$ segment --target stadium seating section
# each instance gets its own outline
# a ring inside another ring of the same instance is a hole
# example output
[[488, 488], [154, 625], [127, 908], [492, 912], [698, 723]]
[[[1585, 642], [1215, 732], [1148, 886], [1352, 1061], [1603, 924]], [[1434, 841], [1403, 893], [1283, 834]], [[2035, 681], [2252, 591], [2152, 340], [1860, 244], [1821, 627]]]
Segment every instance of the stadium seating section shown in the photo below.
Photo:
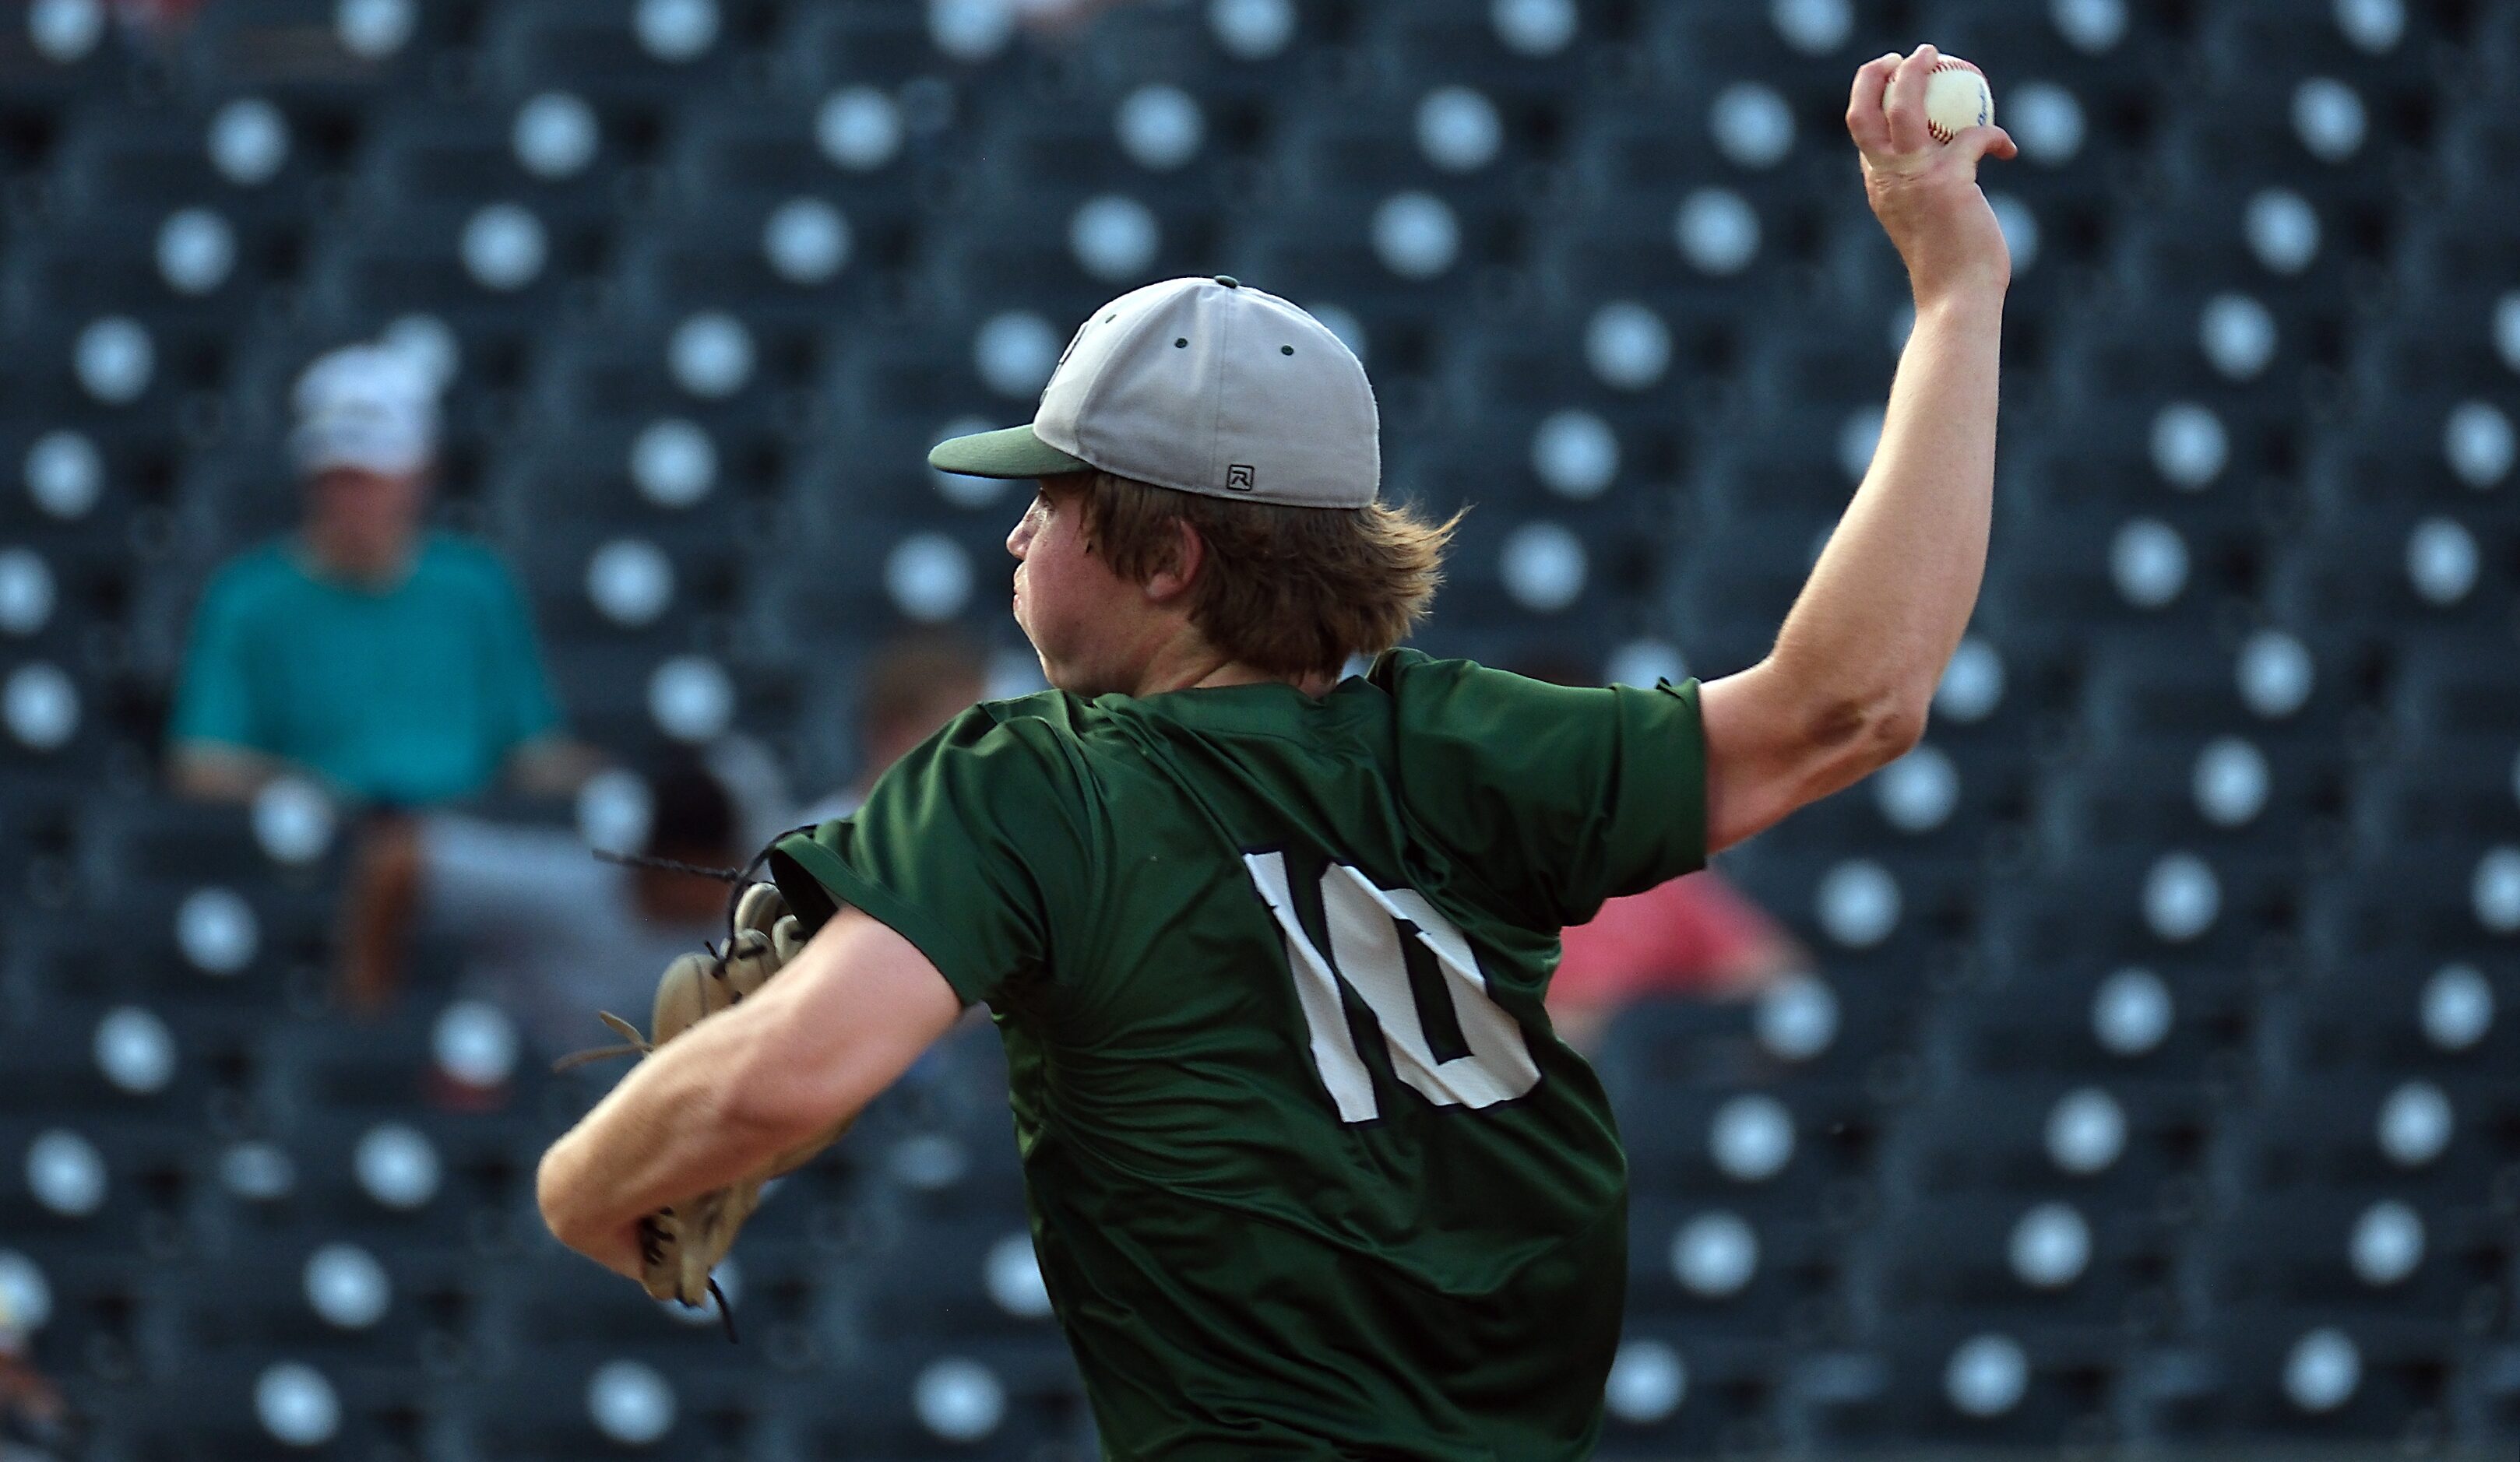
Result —
[[1509, 665], [1577, 654], [1612, 680], [1727, 673], [1756, 660], [1869, 458], [1909, 311], [1839, 124], [1854, 65], [1926, 37], [1986, 66], [2023, 155], [1984, 179], [2015, 251], [1993, 555], [1981, 606], [1916, 752], [1723, 860], [1820, 957], [1754, 1004], [1636, 1008], [1599, 1056], [1634, 1155], [1631, 1323], [1611, 1383], [1603, 1456], [1822, 1454], [1904, 1445], [2509, 1447], [2520, 1427], [2520, 532], [2512, 416], [2520, 362], [2520, 3], [2460, 0], [1174, 0], [1023, 24], [1002, 0], [213, 0], [167, 39], [138, 35], [97, 0], [29, 0], [0, 38], [0, 1298], [91, 1423], [76, 1455], [96, 1458], [1085, 1457], [1093, 1429], [1030, 1258], [994, 1040], [983, 1030], [941, 1046], [828, 1158], [776, 1190], [731, 1266], [740, 1345], [556, 1250], [531, 1208], [534, 1156], [595, 1095], [435, 972], [387, 1023], [355, 1026], [327, 1002], [328, 937], [342, 854], [329, 808], [290, 793], [236, 812], [174, 807], [161, 792], [162, 724], [192, 604], [216, 562], [291, 523], [286, 385], [318, 351], [386, 332], [445, 365], [448, 434], [436, 520], [489, 538], [525, 577], [574, 726], [616, 750], [743, 729], [813, 785], [848, 772], [850, 680], [875, 642], [908, 624], [963, 622], [1025, 663], [1003, 611], [1013, 491], [923, 467], [941, 434], [1024, 419], [1075, 318], [1129, 284], [1227, 272], [1314, 307], [1364, 355], [1383, 405], [1387, 489], [1468, 516], [1425, 647]]

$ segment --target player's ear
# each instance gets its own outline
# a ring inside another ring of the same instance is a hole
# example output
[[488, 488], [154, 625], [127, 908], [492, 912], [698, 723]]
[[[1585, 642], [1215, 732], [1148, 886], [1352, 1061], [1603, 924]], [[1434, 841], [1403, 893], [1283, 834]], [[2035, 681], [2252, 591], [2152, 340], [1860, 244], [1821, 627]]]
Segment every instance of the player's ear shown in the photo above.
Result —
[[1204, 562], [1204, 543], [1194, 527], [1185, 518], [1176, 518], [1170, 525], [1175, 537], [1167, 561], [1147, 578], [1142, 588], [1151, 602], [1164, 603], [1178, 598], [1190, 590]]

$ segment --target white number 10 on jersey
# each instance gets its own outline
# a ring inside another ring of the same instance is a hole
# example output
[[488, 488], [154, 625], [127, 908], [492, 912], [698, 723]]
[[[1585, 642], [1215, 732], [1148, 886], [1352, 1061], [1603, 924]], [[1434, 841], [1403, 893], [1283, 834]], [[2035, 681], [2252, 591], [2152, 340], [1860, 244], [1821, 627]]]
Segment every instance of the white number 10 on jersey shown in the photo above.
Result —
[[[1382, 890], [1354, 868], [1333, 863], [1323, 873], [1320, 891], [1330, 949], [1327, 959], [1297, 919], [1282, 853], [1244, 854], [1245, 864], [1285, 936], [1288, 962], [1309, 1031], [1312, 1058], [1345, 1124], [1373, 1121], [1381, 1114], [1369, 1070], [1358, 1052], [1339, 992], [1341, 976], [1372, 1013], [1398, 1079], [1436, 1105], [1479, 1108], [1520, 1097], [1536, 1086], [1541, 1077], [1519, 1025], [1493, 1000], [1469, 944], [1457, 927], [1413, 889]], [[1431, 1049], [1405, 966], [1404, 924], [1435, 958], [1468, 1053], [1440, 1061]]]

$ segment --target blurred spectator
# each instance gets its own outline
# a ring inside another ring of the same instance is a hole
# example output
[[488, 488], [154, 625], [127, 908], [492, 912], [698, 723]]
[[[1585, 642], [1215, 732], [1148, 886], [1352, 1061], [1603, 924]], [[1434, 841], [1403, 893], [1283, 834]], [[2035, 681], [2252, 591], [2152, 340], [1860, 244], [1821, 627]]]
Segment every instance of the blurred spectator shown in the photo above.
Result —
[[861, 771], [853, 783], [823, 798], [798, 816], [799, 823], [814, 824], [852, 814], [882, 773], [952, 719], [987, 695], [989, 664], [984, 649], [967, 638], [953, 633], [928, 633], [897, 640], [878, 652], [867, 670], [860, 707]]
[[0, 1294], [0, 1462], [50, 1462], [67, 1442], [69, 1413], [62, 1391], [35, 1368], [27, 1356], [27, 1335], [9, 1311], [7, 1297]]
[[[339, 945], [345, 997], [361, 1012], [378, 1010], [395, 998], [414, 928], [451, 939], [464, 953], [464, 993], [507, 1009], [547, 1055], [609, 1042], [595, 1013], [607, 1009], [646, 1028], [657, 977], [672, 958], [723, 936], [729, 885], [709, 876], [598, 861], [575, 829], [507, 826], [455, 813], [382, 817], [371, 824], [354, 859]], [[749, 855], [731, 794], [696, 752], [678, 748], [648, 773], [646, 856], [708, 868], [731, 867]]]
[[[1618, 1009], [1636, 999], [1674, 995], [1735, 999], [1755, 993], [1784, 973], [1809, 967], [1809, 956], [1785, 931], [1711, 868], [1665, 883], [1644, 893], [1606, 901], [1591, 922], [1562, 930], [1563, 954], [1546, 999], [1557, 1033], [1571, 1044], [1588, 1049]], [[1558, 685], [1587, 686], [1599, 684], [1569, 655], [1542, 654], [1515, 666], [1518, 673]]]
[[1810, 967], [1807, 954], [1788, 934], [1710, 868], [1673, 880], [1643, 893], [1606, 902], [1592, 921], [1562, 931], [1563, 954], [1546, 1001], [1560, 1036], [1580, 1048], [1589, 1047], [1618, 1009], [1634, 999], [1672, 994], [1731, 999], [1753, 994], [1787, 972]]
[[516, 791], [542, 796], [571, 791], [601, 760], [562, 732], [524, 599], [504, 564], [480, 543], [421, 527], [436, 435], [435, 384], [420, 362], [384, 346], [352, 346], [319, 359], [297, 382], [291, 449], [308, 495], [303, 528], [228, 561], [209, 582], [194, 625], [170, 727], [171, 775], [178, 792], [203, 798], [247, 798], [273, 775], [295, 770], [353, 801], [423, 807], [483, 792], [504, 773]]

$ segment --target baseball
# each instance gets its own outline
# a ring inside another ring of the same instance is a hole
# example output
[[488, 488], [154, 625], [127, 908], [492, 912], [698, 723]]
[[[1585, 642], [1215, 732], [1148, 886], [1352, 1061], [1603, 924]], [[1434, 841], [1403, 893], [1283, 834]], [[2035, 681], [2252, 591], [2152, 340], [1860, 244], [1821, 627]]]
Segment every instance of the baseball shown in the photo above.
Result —
[[1969, 62], [1947, 56], [1939, 59], [1930, 74], [1925, 95], [1925, 111], [1928, 133], [1939, 143], [1949, 143], [1957, 133], [1971, 126], [1991, 124], [1994, 118], [1994, 98], [1982, 72]]

